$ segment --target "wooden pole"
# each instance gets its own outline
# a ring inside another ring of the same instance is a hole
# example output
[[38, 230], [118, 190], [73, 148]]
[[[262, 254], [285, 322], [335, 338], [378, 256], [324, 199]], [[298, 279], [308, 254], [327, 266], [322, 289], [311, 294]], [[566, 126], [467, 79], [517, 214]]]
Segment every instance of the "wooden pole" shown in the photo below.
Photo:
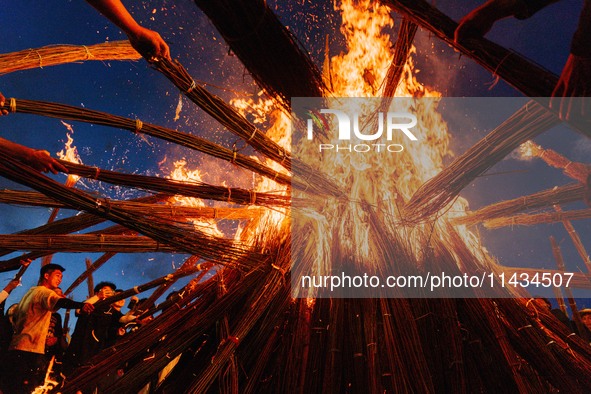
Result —
[[[87, 267], [86, 271], [81, 274], [69, 287], [64, 293], [65, 296], [67, 296], [81, 283], [86, 279], [95, 271], [99, 268], [109, 260], [117, 253], [114, 252], [108, 252], [99, 257], [94, 263], [89, 266], [87, 261]], [[92, 290], [89, 290], [89, 294], [92, 295]], [[94, 288], [94, 286], [91, 287]]]
[[[571, 222], [567, 220], [561, 220], [570, 237], [578, 253], [582, 259], [587, 269], [587, 273], [591, 273], [591, 259], [584, 246], [579, 236]], [[559, 213], [562, 213], [562, 208], [558, 205], [554, 205], [555, 210]]]
[[[171, 287], [176, 281], [178, 278], [173, 279], [164, 283], [151, 294], [146, 301], [137, 306], [137, 309], [144, 311], [152, 307], [155, 303], [158, 298], [165, 293], [167, 289]], [[181, 271], [185, 270], [192, 269], [199, 259], [199, 256], [190, 256], [178, 269], [177, 271]]]
[[92, 273], [91, 269], [93, 265], [91, 260], [87, 258], [85, 260], [86, 268], [86, 272], [88, 272], [87, 279], [88, 292], [88, 296], [89, 298], [93, 296], [94, 294], [94, 282]]
[[117, 301], [127, 298], [131, 296], [148, 290], [155, 287], [159, 286], [168, 281], [177, 280], [178, 278], [190, 275], [198, 271], [201, 267], [197, 267], [199, 268], [189, 269], [181, 272], [179, 271], [153, 280], [142, 285], [136, 286], [134, 288], [123, 291], [112, 296], [99, 301], [94, 304], [95, 308], [99, 308], [105, 305], [109, 305]]
[[552, 286], [552, 288], [555, 298], [557, 301], [559, 308], [564, 314], [566, 316], [568, 316], [568, 314], [565, 303], [561, 288], [559, 287]]
[[[580, 317], [573, 294], [570, 287], [563, 287], [566, 295], [572, 312], [573, 319], [577, 328], [579, 334], [584, 340], [588, 341], [586, 332], [586, 328], [583, 324]], [[565, 266], [562, 254], [560, 250], [560, 247], [553, 236], [550, 236], [550, 240], [552, 247], [552, 249], [559, 271], [564, 272], [565, 270]]]

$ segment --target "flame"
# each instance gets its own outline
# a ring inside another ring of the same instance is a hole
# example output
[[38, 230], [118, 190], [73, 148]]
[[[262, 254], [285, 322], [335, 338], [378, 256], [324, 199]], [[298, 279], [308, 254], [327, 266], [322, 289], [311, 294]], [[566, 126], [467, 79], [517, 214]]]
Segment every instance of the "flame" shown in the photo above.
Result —
[[531, 141], [527, 141], [520, 145], [518, 152], [522, 160], [528, 160], [539, 155], [542, 149], [541, 147], [530, 140]]
[[[303, 209], [299, 223], [316, 243], [310, 249], [315, 248], [318, 258], [307, 274], [314, 275], [331, 273], [331, 267], [327, 265], [335, 254], [354, 256], [354, 260], [370, 268], [378, 258], [373, 251], [376, 240], [372, 240], [370, 221], [366, 206], [372, 206], [388, 229], [396, 232], [411, 245], [416, 257], [420, 256], [433, 224], [420, 225], [412, 228], [406, 228], [400, 213], [402, 206], [416, 191], [424, 183], [442, 170], [444, 158], [451, 153], [449, 149], [450, 137], [445, 121], [437, 111], [438, 98], [442, 95], [419, 83], [415, 76], [416, 70], [410, 56], [403, 68], [402, 78], [396, 90], [396, 97], [432, 97], [427, 100], [393, 100], [388, 111], [413, 113], [419, 119], [414, 131], [419, 143], [405, 143], [403, 152], [392, 154], [360, 154], [356, 152], [334, 151], [322, 152], [322, 168], [330, 178], [337, 180], [348, 192], [349, 203], [344, 205], [335, 202], [311, 209]], [[324, 70], [324, 74], [329, 74], [334, 97], [368, 97], [380, 96], [393, 55], [390, 35], [384, 33], [385, 29], [391, 29], [394, 23], [387, 8], [368, 0], [343, 0], [339, 7], [343, 19], [341, 31], [345, 37], [347, 52], [330, 58], [330, 71]], [[441, 227], [450, 218], [465, 215], [469, 203], [464, 198], [458, 198], [448, 210], [441, 213], [436, 225]], [[468, 248], [478, 256], [486, 260], [486, 254], [477, 237], [465, 227], [459, 226], [457, 230]], [[303, 142], [296, 154], [300, 157], [315, 157], [318, 149], [317, 144]], [[370, 101], [360, 117], [369, 118], [379, 110], [380, 100]], [[329, 234], [338, 234], [340, 250], [336, 250]], [[446, 231], [436, 231], [436, 235], [446, 242]], [[314, 296], [312, 292], [305, 296]]]
[[[67, 161], [78, 164], [83, 164], [77, 150], [77, 149], [73, 144], [74, 141], [72, 136], [74, 132], [72, 125], [65, 122], [61, 121], [68, 131], [67, 136], [67, 140], [63, 150], [57, 152], [57, 156], [61, 159]], [[78, 181], [80, 177], [76, 175], [69, 174], [66, 181], [66, 186], [71, 187]]]
[[[298, 209], [299, 225], [305, 229], [309, 242], [305, 252], [315, 256], [310, 275], [330, 274], [332, 257], [336, 253], [352, 257], [363, 264], [371, 265], [376, 259], [369, 221], [368, 206], [380, 215], [388, 230], [396, 231], [412, 248], [417, 257], [421, 255], [425, 242], [434, 226], [443, 229], [449, 218], [465, 215], [468, 205], [466, 200], [459, 198], [440, 216], [437, 222], [407, 228], [400, 213], [401, 209], [421, 185], [441, 171], [445, 157], [450, 154], [449, 148], [450, 138], [445, 121], [437, 111], [438, 99], [442, 95], [418, 82], [412, 56], [403, 67], [402, 78], [396, 90], [396, 97], [429, 97], [433, 99], [414, 101], [394, 100], [388, 111], [413, 113], [419, 118], [415, 133], [420, 142], [405, 144], [403, 152], [383, 155], [360, 155], [355, 152], [327, 153], [323, 158], [323, 170], [327, 177], [338, 182], [348, 194], [348, 203], [326, 202], [321, 205]], [[322, 72], [331, 82], [331, 97], [380, 97], [393, 55], [393, 46], [386, 31], [394, 26], [389, 9], [369, 0], [343, 0], [338, 7], [342, 15], [342, 32], [346, 42], [346, 52], [333, 57], [324, 64], [331, 68]], [[274, 102], [260, 98], [255, 99], [234, 99], [231, 105], [262, 129], [266, 129], [268, 136], [289, 151], [292, 137], [289, 116], [278, 110], [274, 110]], [[292, 213], [287, 209], [265, 209], [264, 213], [237, 230], [234, 236], [236, 241], [248, 244], [269, 231], [288, 232]], [[464, 227], [458, 225], [457, 229], [466, 245], [484, 261], [489, 260], [477, 237]], [[291, 190], [269, 179], [260, 177], [255, 179], [255, 190], [288, 194]], [[293, 155], [299, 157], [317, 157], [317, 147], [304, 141]], [[184, 167], [186, 163], [177, 161], [174, 179], [191, 179]], [[369, 119], [379, 106], [381, 100], [376, 100], [376, 104], [365, 107], [362, 116]], [[286, 171], [277, 163], [266, 159], [265, 164], [278, 171]], [[446, 231], [436, 231], [434, 235], [446, 242]], [[305, 295], [310, 303], [314, 303], [312, 290]], [[339, 250], [335, 250], [335, 235], [339, 238]], [[457, 256], [457, 263], [460, 268], [463, 264]], [[201, 180], [200, 173], [196, 172], [197, 179]]]
[[[238, 99], [231, 101], [235, 108], [244, 116], [248, 113], [254, 124], [263, 125], [269, 122], [270, 126], [267, 131], [267, 135], [283, 148], [289, 151], [291, 146], [291, 140], [290, 117], [283, 112], [274, 108], [273, 100], [259, 98], [255, 101], [251, 99]], [[288, 208], [278, 208], [272, 209], [264, 208], [262, 214], [250, 221], [246, 227], [240, 229], [236, 232], [235, 239], [246, 244], [253, 244], [258, 237], [262, 236], [271, 229], [276, 229], [280, 231], [287, 231], [289, 212]], [[279, 184], [272, 180], [265, 177], [261, 177], [256, 180], [254, 188], [257, 192], [272, 192], [279, 195], [285, 195], [289, 193], [287, 186]], [[265, 159], [265, 165], [278, 172], [288, 174], [287, 170], [279, 164], [269, 159]]]
[[[178, 160], [173, 163], [175, 169], [170, 173], [170, 178], [181, 181], [192, 182], [202, 182], [202, 176], [199, 169], [191, 170], [186, 167], [187, 163], [186, 160]], [[191, 221], [195, 228], [209, 235], [219, 237], [224, 236], [223, 232], [219, 229], [215, 220], [191, 219]], [[183, 206], [200, 207], [205, 207], [206, 205], [202, 199], [191, 197], [180, 196], [176, 195], [170, 199], [171, 203]]]

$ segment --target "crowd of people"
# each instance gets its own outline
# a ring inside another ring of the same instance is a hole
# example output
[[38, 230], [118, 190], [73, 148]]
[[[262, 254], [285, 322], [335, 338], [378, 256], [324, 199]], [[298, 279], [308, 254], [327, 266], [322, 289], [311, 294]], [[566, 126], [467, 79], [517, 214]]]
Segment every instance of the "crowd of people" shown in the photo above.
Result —
[[[126, 325], [135, 320], [140, 311], [131, 308], [125, 315], [120, 311], [125, 303], [124, 299], [94, 307], [95, 303], [113, 296], [120, 292], [112, 282], [101, 282], [95, 286], [93, 296], [83, 302], [77, 302], [65, 297], [59, 287], [65, 267], [55, 264], [49, 264], [41, 267], [38, 286], [32, 287], [22, 298], [19, 303], [10, 307], [2, 318], [0, 337], [2, 341], [0, 371], [0, 392], [6, 394], [15, 394], [30, 393], [37, 387], [44, 385], [46, 375], [51, 377], [52, 381], [58, 383], [78, 368], [87, 364], [90, 359], [104, 349], [112, 345], [127, 332]], [[57, 311], [64, 308], [76, 310], [77, 320], [70, 342], [66, 338], [68, 330], [63, 325], [61, 316]], [[3, 312], [6, 297], [16, 285], [12, 280], [2, 292], [3, 299], [1, 306]], [[49, 368], [51, 373], [47, 374]]]

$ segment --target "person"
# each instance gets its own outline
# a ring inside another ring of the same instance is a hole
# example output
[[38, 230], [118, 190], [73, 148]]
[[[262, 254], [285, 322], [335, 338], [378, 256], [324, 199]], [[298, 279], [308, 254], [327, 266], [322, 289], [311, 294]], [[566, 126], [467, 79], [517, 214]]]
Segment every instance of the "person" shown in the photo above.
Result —
[[57, 264], [49, 264], [41, 267], [38, 286], [32, 287], [23, 297], [19, 303], [14, 314], [14, 333], [7, 356], [4, 361], [5, 370], [2, 379], [2, 388], [5, 394], [32, 392], [34, 388], [43, 383], [45, 372], [45, 345], [52, 312], [61, 308], [80, 308], [85, 313], [90, 313], [93, 309], [92, 305], [67, 299], [59, 296], [54, 291], [61, 283], [65, 268]]
[[[118, 336], [121, 335], [120, 329], [122, 325], [119, 321], [124, 315], [119, 311], [124, 304], [125, 300], [111, 304], [96, 308], [93, 313], [79, 316], [68, 348], [64, 360], [64, 370], [67, 376], [75, 369], [83, 365], [92, 357], [113, 344]], [[105, 299], [114, 295], [116, 290], [116, 285], [110, 282], [101, 282], [94, 287], [95, 295], [89, 298], [86, 302], [92, 304]]]
[[[48, 332], [46, 337], [45, 352], [46, 364], [49, 364], [53, 359], [52, 375], [52, 380], [56, 382], [58, 386], [61, 385], [62, 381], [61, 374], [64, 354], [68, 344], [62, 324], [62, 316], [57, 312], [53, 312], [51, 316]], [[59, 297], [64, 297], [62, 289], [58, 287], [54, 290]]]
[[590, 334], [591, 332], [591, 309], [589, 308], [584, 308], [586, 309], [581, 309], [579, 312], [580, 317], [583, 324], [587, 329]]
[[85, 0], [91, 5], [126, 33], [131, 44], [144, 58], [150, 62], [156, 61], [159, 58], [165, 58], [170, 60], [170, 49], [159, 33], [143, 27], [137, 23], [127, 10], [120, 0]]
[[[13, 304], [7, 309], [6, 313], [0, 316], [0, 359], [4, 359], [5, 355], [7, 351], [14, 332], [13, 323], [13, 317], [15, 309], [18, 304]], [[2, 375], [1, 371], [2, 369], [2, 363], [0, 363], [0, 378]]]
[[[558, 82], [553, 91], [549, 107], [557, 109], [561, 119], [568, 120], [572, 117], [587, 116], [591, 113], [591, 104], [589, 100], [580, 97], [591, 96], [591, 0], [585, 0], [583, 9], [579, 19], [578, 27], [573, 37], [569, 55]], [[483, 36], [491, 29], [496, 21], [511, 16], [521, 19], [528, 18], [544, 7], [560, 0], [490, 0], [473, 10], [461, 19], [455, 31], [454, 40], [460, 42], [468, 38]]]

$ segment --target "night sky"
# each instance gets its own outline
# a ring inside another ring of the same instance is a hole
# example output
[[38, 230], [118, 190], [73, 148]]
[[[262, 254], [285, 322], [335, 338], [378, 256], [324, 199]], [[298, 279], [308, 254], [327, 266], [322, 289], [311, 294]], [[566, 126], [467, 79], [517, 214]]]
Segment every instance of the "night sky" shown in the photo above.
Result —
[[[180, 120], [173, 120], [179, 97], [178, 89], [141, 59], [136, 62], [88, 62], [33, 69], [0, 76], [0, 91], [7, 97], [50, 101], [99, 110], [193, 133], [230, 147], [237, 140], [191, 103], [184, 99]], [[237, 97], [256, 97], [258, 91], [236, 57], [231, 54], [224, 42], [192, 1], [127, 1], [131, 13], [140, 23], [159, 32], [170, 45], [172, 56], [179, 59], [196, 81], [206, 84], [211, 91], [227, 100]], [[190, 169], [202, 169], [204, 181], [215, 184], [227, 179], [229, 186], [249, 187], [249, 178], [246, 173], [192, 151], [147, 137], [150, 144], [126, 131], [73, 122], [75, 144], [84, 164], [123, 172], [165, 176], [169, 174], [174, 160], [185, 158]], [[4, 34], [2, 53], [55, 44], [85, 45], [124, 39], [125, 35], [83, 1], [56, 0], [47, 2], [23, 0], [3, 4], [0, 21]], [[566, 59], [582, 0], [570, 0], [551, 5], [526, 21], [506, 20], [498, 22], [488, 38], [525, 56], [558, 75]], [[451, 97], [494, 97], [521, 96], [518, 92], [501, 81], [492, 87], [495, 76], [420, 29], [414, 42], [417, 47], [416, 61], [419, 81]], [[555, 268], [548, 237], [553, 234], [561, 244], [568, 270], [578, 271], [583, 265], [561, 224], [490, 231], [480, 230], [484, 245], [505, 265]], [[528, 162], [508, 158], [476, 181], [463, 192], [473, 208], [572, 182], [558, 170], [550, 169], [539, 160]], [[343, 45], [338, 32], [339, 19], [332, 8], [332, 2], [270, 1], [270, 6], [297, 36], [318, 64], [322, 66], [325, 34], [330, 34], [331, 53], [337, 54]], [[95, 283], [108, 279], [125, 289], [166, 274], [179, 265], [188, 256], [163, 254], [127, 254], [117, 256], [94, 275]], [[45, 149], [54, 155], [63, 148], [67, 130], [60, 120], [21, 114], [14, 114], [0, 118], [0, 131], [4, 137], [31, 147]], [[588, 162], [591, 145], [590, 140], [560, 126], [535, 140], [547, 148], [553, 148], [574, 161]], [[50, 210], [0, 205], [0, 235], [44, 225]], [[85, 258], [95, 259], [101, 254], [59, 254], [52, 260], [67, 267], [62, 285], [64, 289], [83, 271]], [[437, 0], [436, 6], [456, 21], [480, 2]], [[84, 181], [81, 188], [115, 198], [131, 198], [142, 194], [130, 190]], [[487, 133], [485, 129], [453, 136], [452, 148], [458, 154]], [[37, 281], [39, 262], [35, 261], [23, 279], [23, 286], [16, 289], [9, 298], [8, 305], [18, 301], [25, 291]], [[574, 222], [584, 244], [590, 248], [591, 220]], [[86, 298], [86, 286], [82, 284], [74, 294], [77, 301]], [[24, 188], [0, 177], [0, 188]], [[6, 283], [14, 272], [0, 274], [0, 283]], [[73, 211], [62, 211], [59, 218], [71, 215]], [[54, 177], [63, 183], [65, 176], [59, 175]], [[504, 175], [489, 175], [499, 172], [511, 172]], [[401, 18], [395, 14], [395, 24]]]

